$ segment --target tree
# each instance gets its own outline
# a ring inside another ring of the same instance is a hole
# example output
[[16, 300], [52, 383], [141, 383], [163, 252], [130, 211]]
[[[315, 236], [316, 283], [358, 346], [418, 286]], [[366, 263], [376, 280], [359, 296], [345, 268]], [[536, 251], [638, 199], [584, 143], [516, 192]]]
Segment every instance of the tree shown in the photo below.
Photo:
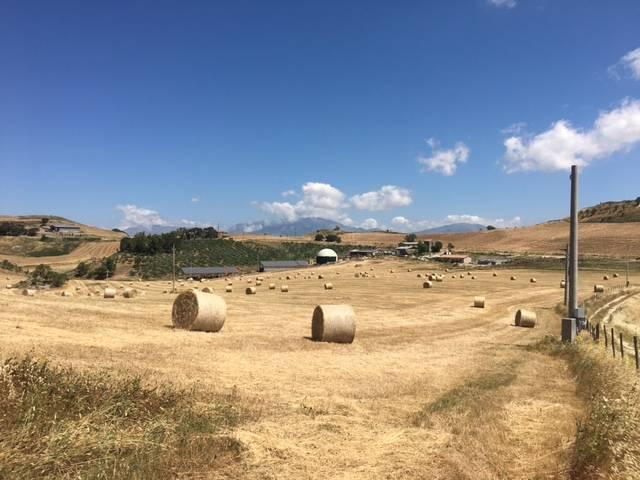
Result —
[[29, 228], [26, 233], [27, 233], [28, 236], [33, 237], [37, 236], [39, 229], [40, 228], [34, 227], [33, 228]]
[[489, 225], [486, 227], [487, 231], [497, 230], [496, 229], [496, 227], [491, 225]]
[[84, 277], [88, 274], [90, 269], [88, 264], [87, 263], [83, 261], [78, 264], [76, 268], [75, 275], [77, 277]]
[[440, 252], [443, 246], [443, 244], [441, 241], [437, 241], [432, 245], [431, 249], [432, 253], [436, 253]]
[[341, 240], [340, 236], [334, 233], [330, 233], [326, 235], [325, 240], [328, 242], [332, 242], [339, 243], [342, 241]]
[[417, 249], [417, 254], [419, 255], [423, 255], [427, 253], [428, 253], [428, 249], [427, 244], [426, 244], [422, 241], [421, 240], [418, 244]]
[[453, 243], [449, 242], [447, 246], [447, 249], [451, 251], [455, 249], [455, 245]]
[[324, 241], [325, 239], [324, 235], [320, 233], [317, 233], [315, 236], [315, 241]]
[[41, 225], [44, 226], [48, 224], [49, 222], [49, 218], [45, 217], [44, 216], [41, 220]]
[[29, 281], [32, 286], [49, 285], [55, 288], [63, 286], [67, 280], [67, 276], [63, 273], [54, 272], [51, 267], [47, 265], [40, 264], [30, 273]]
[[416, 234], [412, 233], [405, 235], [405, 242], [414, 242], [418, 239], [417, 238]]

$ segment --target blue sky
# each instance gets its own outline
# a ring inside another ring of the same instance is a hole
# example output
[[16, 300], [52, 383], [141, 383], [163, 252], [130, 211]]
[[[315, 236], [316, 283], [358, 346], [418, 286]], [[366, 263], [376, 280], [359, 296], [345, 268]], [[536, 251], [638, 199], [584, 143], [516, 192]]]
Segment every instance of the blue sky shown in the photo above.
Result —
[[379, 2], [375, 1], [227, 1], [26, 2], [0, 0], [0, 171], [4, 178], [0, 192], [0, 214], [56, 214], [99, 226], [192, 222], [227, 225], [243, 221], [319, 215], [359, 225], [410, 229], [477, 217], [501, 225], [525, 225], [565, 216], [568, 208], [568, 164], [584, 164], [581, 205], [640, 196], [640, 148], [640, 3], [636, 1], [476, 0]]

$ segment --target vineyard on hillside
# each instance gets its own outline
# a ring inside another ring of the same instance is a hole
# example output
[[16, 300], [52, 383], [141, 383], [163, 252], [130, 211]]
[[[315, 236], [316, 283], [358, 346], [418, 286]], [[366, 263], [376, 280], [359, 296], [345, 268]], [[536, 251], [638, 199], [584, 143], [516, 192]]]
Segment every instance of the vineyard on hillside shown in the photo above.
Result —
[[[176, 264], [178, 275], [181, 267], [236, 266], [248, 270], [257, 269], [258, 262], [264, 260], [308, 260], [315, 259], [317, 252], [323, 247], [315, 243], [304, 243], [284, 242], [280, 244], [264, 244], [253, 242], [237, 242], [231, 239], [194, 239], [183, 242], [180, 248], [176, 252]], [[172, 272], [172, 254], [160, 253], [153, 255], [138, 255], [120, 252], [118, 262], [127, 264], [131, 267], [129, 275], [147, 279], [169, 277]], [[354, 246], [338, 244], [332, 244], [331, 248], [341, 257], [345, 256]]]

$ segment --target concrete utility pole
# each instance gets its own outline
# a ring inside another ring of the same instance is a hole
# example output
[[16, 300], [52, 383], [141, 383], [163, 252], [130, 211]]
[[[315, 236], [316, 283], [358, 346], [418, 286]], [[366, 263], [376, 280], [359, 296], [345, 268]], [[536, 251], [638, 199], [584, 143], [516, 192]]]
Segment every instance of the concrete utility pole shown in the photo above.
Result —
[[568, 306], [568, 316], [572, 318], [577, 318], [578, 300], [578, 167], [574, 164], [571, 168], [571, 202], [570, 225], [570, 243], [569, 266], [569, 283], [567, 286], [569, 289], [568, 297], [569, 301]]
[[172, 247], [172, 292], [175, 292], [175, 244], [173, 244]]
[[564, 304], [566, 308], [568, 305], [568, 301], [569, 279], [568, 280], [569, 273], [569, 246], [568, 243], [565, 249], [565, 277], [564, 300]]

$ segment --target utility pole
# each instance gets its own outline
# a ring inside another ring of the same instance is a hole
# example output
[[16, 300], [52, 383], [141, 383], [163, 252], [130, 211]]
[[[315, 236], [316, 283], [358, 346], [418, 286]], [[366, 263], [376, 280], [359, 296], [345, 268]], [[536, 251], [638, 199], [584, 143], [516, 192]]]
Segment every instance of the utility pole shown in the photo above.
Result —
[[568, 299], [569, 281], [568, 276], [569, 278], [569, 246], [567, 243], [565, 250], [565, 277], [564, 300], [564, 304], [566, 308], [568, 305]]
[[629, 260], [627, 260], [626, 267], [626, 285], [627, 289], [630, 285], [629, 276]]
[[569, 266], [569, 275], [568, 312], [570, 318], [577, 318], [578, 300], [578, 167], [574, 164], [571, 168], [571, 202], [570, 225], [570, 243]]
[[172, 292], [176, 293], [175, 292], [175, 244], [173, 244], [172, 247]]

